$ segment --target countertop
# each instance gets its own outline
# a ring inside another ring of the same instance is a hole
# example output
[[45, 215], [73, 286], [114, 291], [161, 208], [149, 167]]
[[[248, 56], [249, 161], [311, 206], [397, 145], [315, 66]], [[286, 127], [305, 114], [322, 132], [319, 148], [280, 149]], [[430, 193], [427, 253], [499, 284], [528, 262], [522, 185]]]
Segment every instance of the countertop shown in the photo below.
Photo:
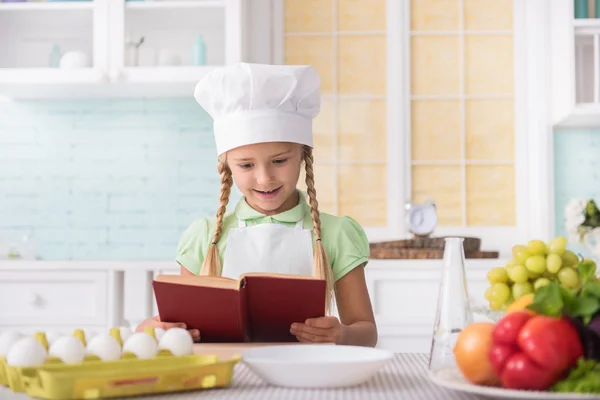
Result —
[[[367, 399], [442, 400], [450, 399], [459, 400], [478, 400], [484, 397], [445, 389], [434, 384], [427, 378], [427, 354], [398, 353], [391, 362], [387, 364], [370, 381], [358, 386], [335, 389], [295, 389], [270, 386], [260, 379], [241, 362], [236, 365], [233, 381], [230, 387], [225, 388], [174, 394], [134, 397], [139, 400], [191, 400], [208, 398], [233, 400], [238, 399], [304, 399], [308, 400], [327, 399], [354, 399], [358, 400]], [[31, 398], [22, 394], [14, 394], [6, 388], [0, 388], [0, 400], [25, 400]]]

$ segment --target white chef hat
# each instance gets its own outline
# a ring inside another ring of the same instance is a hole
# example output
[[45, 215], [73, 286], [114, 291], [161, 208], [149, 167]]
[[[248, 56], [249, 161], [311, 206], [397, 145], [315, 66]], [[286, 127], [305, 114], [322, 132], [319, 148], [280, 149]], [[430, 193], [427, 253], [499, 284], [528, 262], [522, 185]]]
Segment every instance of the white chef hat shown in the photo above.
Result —
[[266, 142], [293, 142], [313, 147], [312, 120], [320, 111], [320, 80], [317, 72], [310, 66], [282, 65], [271, 65], [241, 63], [219, 68], [210, 72], [196, 85], [194, 95], [197, 102], [210, 114], [214, 121], [214, 133], [218, 155], [234, 148], [245, 145]]

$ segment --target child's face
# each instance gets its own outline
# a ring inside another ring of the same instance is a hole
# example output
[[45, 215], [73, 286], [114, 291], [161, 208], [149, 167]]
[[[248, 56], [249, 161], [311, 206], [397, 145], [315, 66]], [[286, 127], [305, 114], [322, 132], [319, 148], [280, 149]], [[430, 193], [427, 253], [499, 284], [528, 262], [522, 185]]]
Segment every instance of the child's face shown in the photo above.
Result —
[[246, 198], [248, 204], [258, 211], [268, 215], [279, 213], [295, 206], [292, 202], [297, 201], [296, 197], [292, 196], [296, 189], [303, 157], [302, 147], [296, 143], [274, 142], [243, 146], [232, 150], [227, 153], [227, 162], [232, 172], [233, 178], [238, 188]]

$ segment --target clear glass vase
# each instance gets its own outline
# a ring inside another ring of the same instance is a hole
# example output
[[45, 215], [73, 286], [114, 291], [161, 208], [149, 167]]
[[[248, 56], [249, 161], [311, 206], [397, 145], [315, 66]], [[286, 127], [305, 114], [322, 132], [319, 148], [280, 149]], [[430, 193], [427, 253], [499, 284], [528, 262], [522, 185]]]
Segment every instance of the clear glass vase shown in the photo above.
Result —
[[468, 293], [468, 288], [465, 270], [465, 260], [463, 242], [464, 238], [456, 237], [445, 238], [444, 257], [438, 295], [437, 309], [429, 358], [429, 369], [433, 370], [443, 367], [454, 366], [456, 363], [453, 351], [458, 336], [464, 327], [473, 322], [473, 318]]

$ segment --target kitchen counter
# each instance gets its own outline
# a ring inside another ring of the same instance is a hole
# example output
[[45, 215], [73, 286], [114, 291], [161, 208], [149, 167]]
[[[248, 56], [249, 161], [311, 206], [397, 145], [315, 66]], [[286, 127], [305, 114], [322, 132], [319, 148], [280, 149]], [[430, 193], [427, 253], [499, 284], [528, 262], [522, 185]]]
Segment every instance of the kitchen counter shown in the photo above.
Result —
[[[141, 400], [192, 400], [208, 398], [213, 399], [304, 399], [308, 400], [327, 399], [375, 399], [438, 400], [454, 399], [469, 400], [477, 400], [483, 398], [478, 396], [449, 390], [435, 385], [427, 378], [427, 356], [423, 354], [406, 353], [396, 355], [373, 379], [359, 386], [335, 389], [304, 389], [282, 388], [268, 385], [250, 370], [241, 362], [236, 365], [232, 385], [226, 388], [164, 395], [135, 397]], [[31, 398], [22, 394], [17, 395], [5, 388], [0, 388], [0, 398], [4, 400], [23, 400]]]

